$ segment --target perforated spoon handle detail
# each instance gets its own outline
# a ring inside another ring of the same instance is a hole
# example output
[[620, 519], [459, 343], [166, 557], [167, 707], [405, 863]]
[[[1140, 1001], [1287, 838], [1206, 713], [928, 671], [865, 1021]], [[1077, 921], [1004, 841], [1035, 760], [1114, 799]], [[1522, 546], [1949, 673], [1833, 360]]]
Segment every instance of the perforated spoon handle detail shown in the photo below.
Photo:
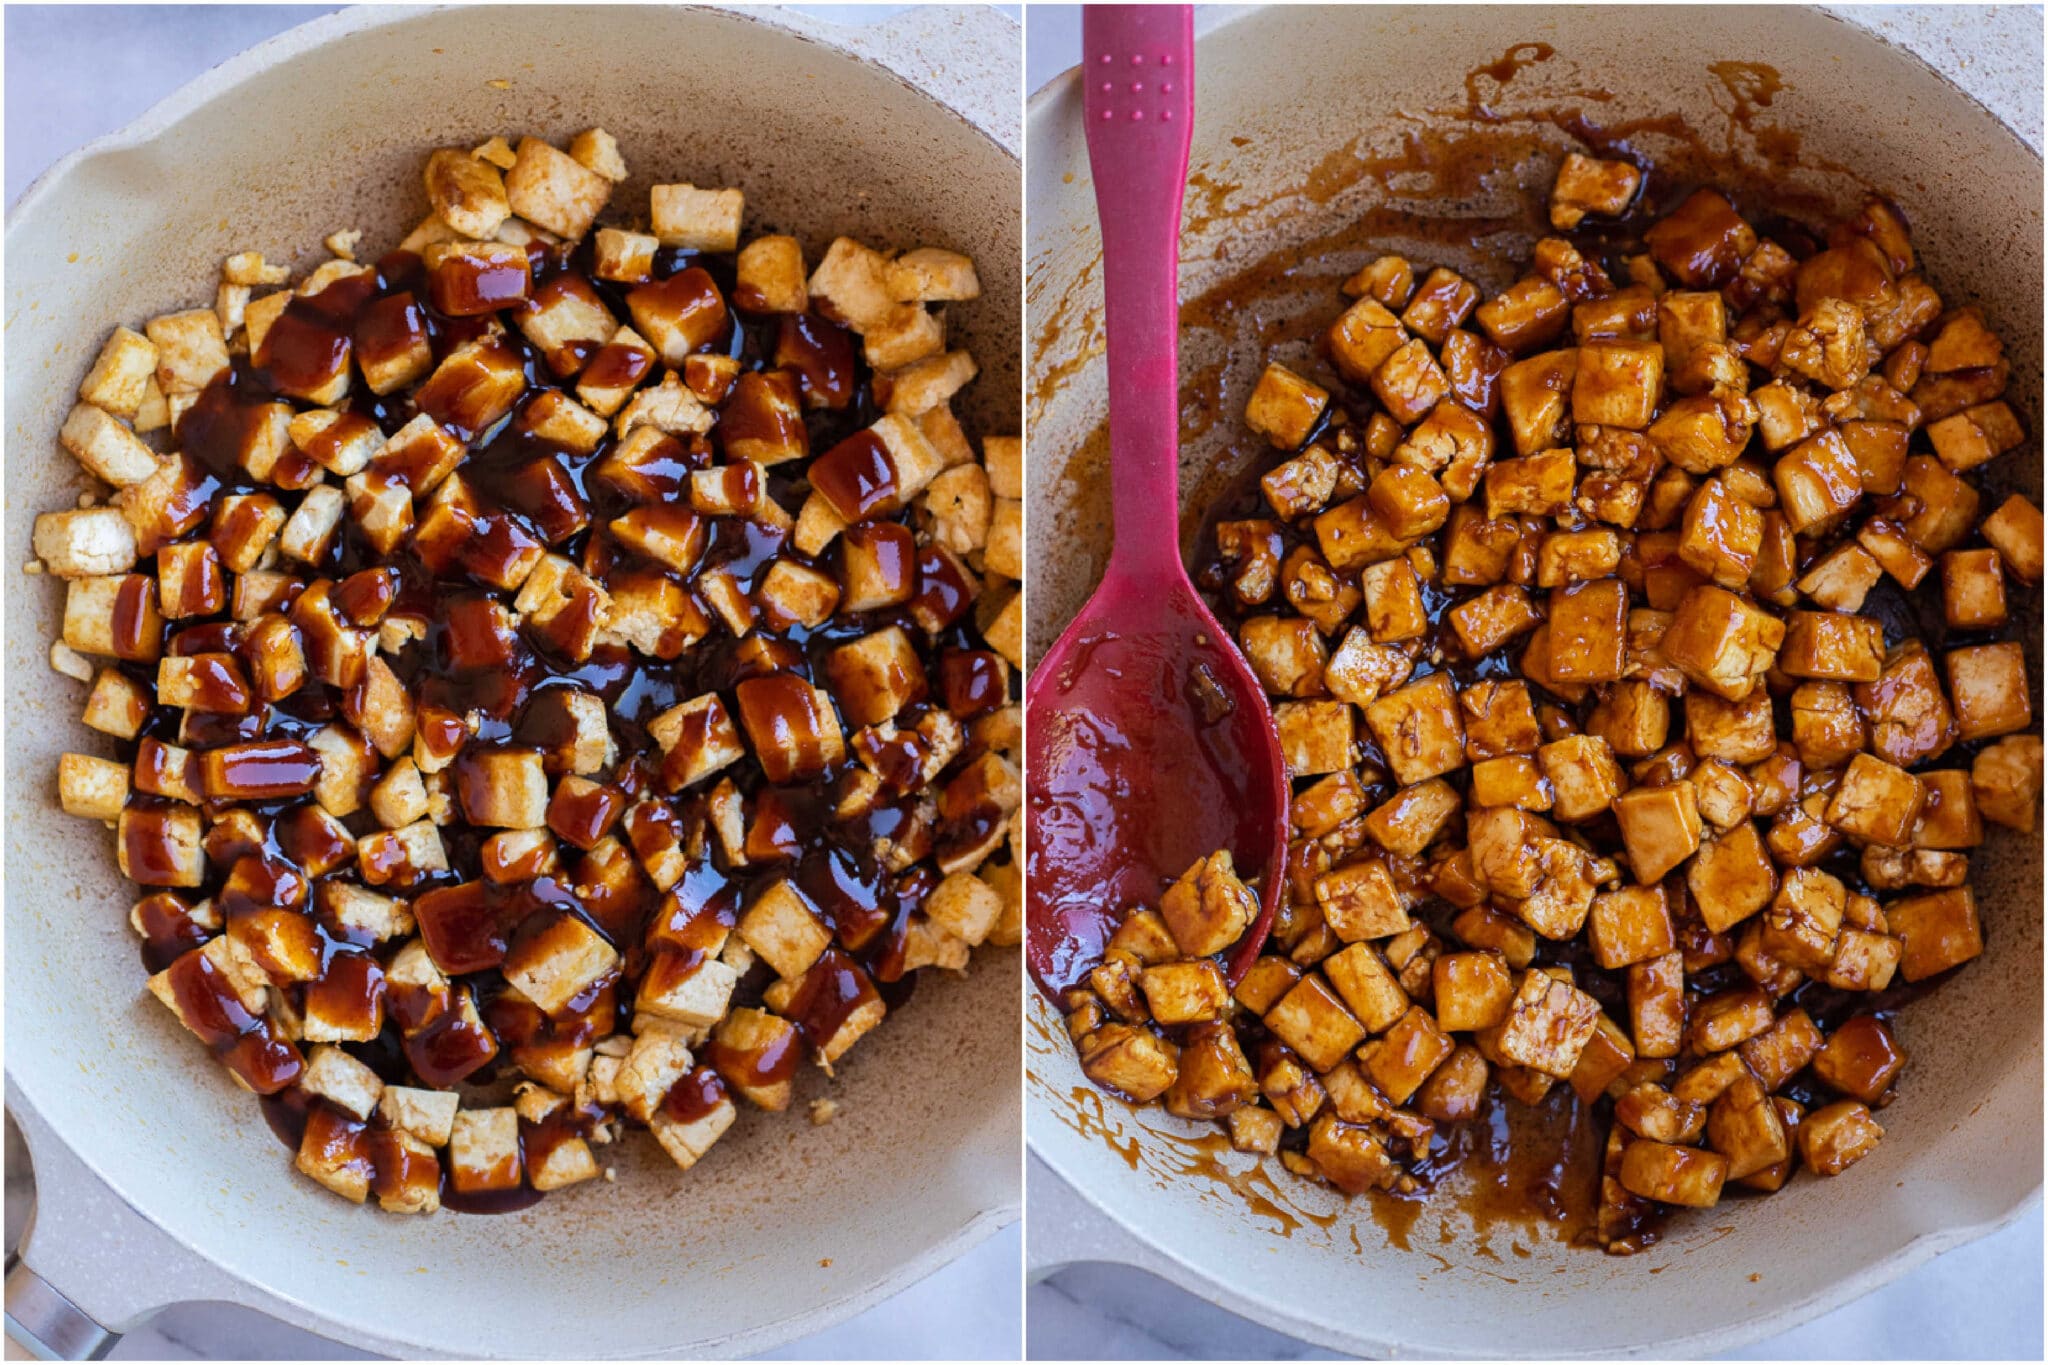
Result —
[[1083, 73], [1086, 137], [1103, 244], [1115, 539], [1111, 558], [1124, 572], [1143, 577], [1184, 575], [1178, 546], [1178, 249], [1193, 116], [1193, 16], [1189, 5], [1087, 5], [1083, 12]]

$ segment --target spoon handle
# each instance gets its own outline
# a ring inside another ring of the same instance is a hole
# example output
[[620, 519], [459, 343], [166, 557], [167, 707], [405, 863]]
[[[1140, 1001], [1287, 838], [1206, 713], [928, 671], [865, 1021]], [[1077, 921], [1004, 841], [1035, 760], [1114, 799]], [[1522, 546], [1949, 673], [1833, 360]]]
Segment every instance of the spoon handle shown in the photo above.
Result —
[[1086, 137], [1103, 244], [1115, 534], [1112, 555], [1125, 572], [1150, 578], [1184, 576], [1179, 550], [1178, 407], [1178, 248], [1193, 115], [1193, 37], [1190, 5], [1089, 5], [1083, 9], [1083, 64]]

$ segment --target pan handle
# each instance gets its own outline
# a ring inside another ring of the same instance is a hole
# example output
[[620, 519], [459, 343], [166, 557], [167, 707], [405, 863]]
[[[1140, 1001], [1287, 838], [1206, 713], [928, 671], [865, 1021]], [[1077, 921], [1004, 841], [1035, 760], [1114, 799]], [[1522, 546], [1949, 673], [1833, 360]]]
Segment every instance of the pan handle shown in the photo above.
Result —
[[121, 1337], [89, 1316], [17, 1256], [9, 1256], [5, 1287], [5, 1323], [8, 1337], [40, 1360], [82, 1361], [103, 1359]]

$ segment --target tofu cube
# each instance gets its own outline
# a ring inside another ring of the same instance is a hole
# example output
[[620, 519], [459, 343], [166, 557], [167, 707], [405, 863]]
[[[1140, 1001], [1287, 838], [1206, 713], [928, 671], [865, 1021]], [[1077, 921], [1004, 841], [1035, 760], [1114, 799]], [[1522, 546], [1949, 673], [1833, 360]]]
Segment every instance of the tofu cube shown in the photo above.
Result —
[[1206, 957], [1221, 951], [1237, 941], [1258, 915], [1258, 899], [1236, 874], [1229, 850], [1220, 850], [1192, 865], [1162, 896], [1158, 910], [1181, 953], [1190, 958]]
[[744, 206], [744, 193], [736, 189], [701, 189], [688, 184], [655, 185], [650, 188], [651, 229], [663, 246], [717, 254], [738, 250], [740, 224]]
[[1320, 976], [1306, 976], [1263, 1016], [1266, 1027], [1316, 1071], [1329, 1071], [1366, 1037], [1363, 1027]]
[[1702, 833], [1695, 791], [1690, 781], [1681, 780], [1661, 787], [1640, 787], [1614, 798], [1612, 804], [1637, 881], [1653, 886], [1697, 851]]
[[1269, 363], [1247, 402], [1244, 421], [1252, 431], [1263, 436], [1277, 449], [1294, 450], [1304, 444], [1320, 422], [1329, 402], [1328, 392], [1277, 363]]
[[504, 190], [512, 213], [562, 238], [582, 239], [609, 198], [613, 182], [548, 143], [529, 136], [519, 142], [514, 165], [504, 175]]
[[1096, 1084], [1138, 1104], [1148, 1103], [1165, 1093], [1178, 1076], [1178, 1049], [1152, 1032], [1128, 1024], [1114, 1023], [1102, 1026], [1082, 1040], [1079, 1053], [1082, 1070]]
[[1364, 297], [1341, 315], [1327, 332], [1327, 344], [1332, 361], [1348, 381], [1362, 385], [1369, 383], [1375, 370], [1410, 339], [1398, 318], [1378, 301]]
[[1524, 973], [1501, 1026], [1495, 1045], [1503, 1060], [1561, 1080], [1570, 1079], [1580, 1056], [1596, 1031], [1601, 1009], [1593, 998], [1573, 985], [1535, 969]]
[[1687, 872], [1687, 885], [1708, 931], [1719, 935], [1759, 911], [1773, 899], [1778, 883], [1772, 861], [1754, 824], [1746, 820], [1723, 834], [1704, 838]]
[[1788, 631], [1784, 622], [1723, 588], [1703, 584], [1687, 592], [1662, 636], [1661, 648], [1665, 658], [1695, 684], [1727, 700], [1739, 702], [1748, 697], [1776, 658]]
[[497, 828], [524, 829], [541, 827], [547, 822], [548, 782], [540, 750], [525, 748], [470, 750], [456, 767], [456, 785], [465, 818], [474, 824]]
[[1570, 735], [1537, 749], [1537, 759], [1554, 790], [1553, 816], [1562, 822], [1573, 823], [1588, 819], [1612, 808], [1624, 784], [1618, 763], [1606, 741], [1592, 735]]
[[1903, 942], [1900, 972], [1908, 983], [1920, 981], [1981, 955], [1984, 946], [1973, 890], [1966, 886], [1897, 900], [1885, 908], [1890, 932]]
[[1596, 963], [1606, 970], [1616, 970], [1670, 953], [1676, 942], [1669, 907], [1661, 886], [1637, 885], [1595, 895], [1589, 915], [1588, 929]]
[[142, 483], [158, 470], [158, 456], [115, 416], [89, 403], [81, 403], [73, 408], [59, 431], [59, 442], [90, 474], [118, 488]]
[[1505, 1019], [1516, 989], [1507, 961], [1495, 952], [1441, 953], [1432, 965], [1433, 1007], [1437, 1024], [1447, 1031], [1473, 1031], [1489, 1028]]
[[1726, 1156], [1703, 1149], [1642, 1139], [1629, 1143], [1623, 1151], [1619, 1177], [1621, 1185], [1632, 1194], [1661, 1203], [1703, 1208], [1717, 1205], [1729, 1166]]
[[[1391, 1027], [1409, 1009], [1410, 999], [1378, 951], [1368, 943], [1355, 943], [1321, 962], [1322, 971], [1345, 1004], [1369, 1033], [1380, 1033]], [[1271, 1008], [1301, 977], [1300, 969], [1281, 958], [1261, 958], [1237, 989], [1238, 1000], [1257, 1013]], [[1269, 962], [1279, 964], [1263, 974], [1272, 979], [1260, 988], [1257, 999], [1247, 992], [1261, 965]]]
[[1845, 1099], [1809, 1113], [1798, 1124], [1797, 1139], [1806, 1168], [1823, 1177], [1837, 1175], [1875, 1150], [1885, 1133], [1864, 1103]]
[[1367, 724], [1400, 784], [1410, 786], [1451, 771], [1465, 764], [1465, 736], [1456, 689], [1448, 673], [1439, 672], [1377, 699], [1366, 708]]
[[708, 1067], [698, 1067], [675, 1085], [689, 1099], [682, 1105], [669, 1100], [651, 1112], [647, 1123], [662, 1147], [679, 1168], [688, 1170], [701, 1160], [735, 1120], [738, 1108], [733, 1105], [719, 1076]]
[[1812, 1058], [1813, 1075], [1837, 1092], [1868, 1104], [1879, 1104], [1905, 1066], [1906, 1056], [1886, 1023], [1874, 1015], [1856, 1015], [1839, 1026]]
[[[1204, 959], [1166, 963], [1146, 968], [1140, 980], [1152, 1018], [1164, 1026], [1223, 1020], [1230, 1000], [1230, 993], [1216, 962]], [[1185, 1046], [1182, 1055], [1183, 1077], [1189, 1058]]]
[[508, 1107], [458, 1110], [451, 1125], [448, 1149], [450, 1182], [461, 1193], [481, 1193], [514, 1189], [520, 1185], [523, 1175], [517, 1110]]
[[1561, 231], [1576, 228], [1588, 213], [1617, 218], [1628, 210], [1642, 181], [1642, 172], [1632, 164], [1618, 160], [1600, 160], [1574, 152], [1568, 154], [1560, 166], [1550, 198], [1549, 213], [1551, 224]]
[[740, 938], [787, 981], [801, 978], [819, 959], [831, 942], [831, 934], [794, 883], [783, 877], [770, 884], [750, 906], [736, 928]]
[[1405, 1105], [1428, 1078], [1455, 1051], [1455, 1043], [1428, 1011], [1419, 1006], [1411, 1007], [1384, 1036], [1367, 1045], [1363, 1053], [1365, 1070], [1378, 1090], [1393, 1104]]
[[1968, 743], [2025, 729], [2032, 720], [2024, 647], [2014, 640], [1995, 644], [1968, 646], [1950, 651], [1944, 659], [1956, 720], [1958, 741]]
[[1293, 777], [1304, 777], [1339, 771], [1350, 767], [1355, 760], [1355, 717], [1352, 706], [1338, 700], [1281, 703], [1273, 708], [1284, 758]]
[[537, 927], [523, 925], [507, 952], [502, 968], [508, 982], [544, 1011], [551, 1014], [560, 1011], [617, 968], [620, 956], [608, 941], [580, 917], [564, 912]]
[[1331, 930], [1345, 943], [1388, 937], [1406, 931], [1411, 923], [1403, 901], [1384, 862], [1369, 858], [1331, 871], [1315, 879], [1314, 895]]

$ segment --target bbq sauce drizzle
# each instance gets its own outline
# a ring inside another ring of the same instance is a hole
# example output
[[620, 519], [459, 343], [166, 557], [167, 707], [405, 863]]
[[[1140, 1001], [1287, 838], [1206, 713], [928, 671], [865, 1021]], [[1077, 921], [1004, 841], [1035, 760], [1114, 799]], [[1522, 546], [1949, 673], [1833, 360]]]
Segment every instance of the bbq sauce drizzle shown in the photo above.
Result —
[[[479, 505], [474, 538], [452, 570], [435, 573], [406, 543], [380, 556], [350, 516], [309, 574], [332, 580], [343, 620], [413, 617], [425, 630], [387, 661], [416, 705], [420, 727], [439, 726], [450, 745], [478, 721], [455, 764], [508, 745], [542, 749], [551, 780], [565, 770], [560, 709], [534, 705], [555, 689], [583, 689], [604, 701], [620, 759], [596, 779], [627, 820], [586, 809], [561, 845], [562, 872], [502, 886], [485, 877], [481, 846], [493, 831], [455, 820], [440, 830], [449, 865], [379, 890], [437, 904], [429, 942], [459, 970], [442, 992], [388, 983], [383, 970], [400, 944], [339, 926], [320, 908], [319, 882], [356, 877], [357, 860], [304, 795], [240, 803], [256, 817], [261, 843], [244, 847], [209, 833], [206, 879], [190, 898], [214, 897], [225, 922], [258, 914], [305, 940], [320, 969], [303, 984], [272, 978], [298, 1010], [317, 997], [326, 1013], [378, 1029], [371, 1041], [341, 1045], [389, 1083], [478, 1089], [506, 1081], [521, 1050], [568, 1052], [627, 1029], [642, 976], [678, 979], [695, 970], [761, 887], [790, 876], [835, 938], [786, 1011], [796, 1032], [757, 1050], [712, 1043], [663, 1104], [680, 1121], [714, 1108], [729, 1075], [750, 1086], [787, 1080], [865, 998], [900, 1009], [916, 985], [904, 959], [912, 920], [937, 882], [930, 853], [979, 845], [1006, 817], [994, 804], [932, 802], [981, 751], [973, 741], [920, 793], [917, 720], [942, 707], [964, 723], [1015, 700], [970, 614], [975, 590], [942, 555], [916, 547], [909, 511], [870, 486], [877, 515], [842, 534], [886, 543], [912, 598], [902, 606], [834, 616], [815, 628], [760, 619], [744, 639], [717, 630], [667, 660], [600, 643], [579, 663], [524, 625], [491, 664], [463, 666], [488, 605], [511, 597], [490, 582], [520, 546], [543, 545], [602, 582], [613, 572], [662, 574], [690, 588], [714, 569], [750, 592], [778, 556], [839, 576], [837, 545], [814, 560], [797, 553], [782, 529], [743, 517], [709, 517], [708, 546], [688, 576], [640, 558], [603, 528], [637, 505], [687, 506], [688, 475], [721, 459], [726, 438], [761, 434], [719, 425], [641, 471], [663, 485], [658, 503], [637, 499], [596, 472], [617, 443], [611, 432], [586, 456], [523, 431], [520, 415], [546, 392], [650, 380], [661, 363], [620, 347], [590, 345], [549, 357], [508, 324], [496, 342], [517, 358], [526, 386], [510, 412], [480, 431], [438, 414], [468, 449], [457, 470]], [[778, 673], [825, 685], [824, 657], [843, 643], [898, 625], [911, 641], [934, 692], [897, 715], [902, 737], [871, 758], [885, 784], [866, 815], [834, 819], [835, 787], [863, 762], [848, 728], [845, 758], [803, 785], [773, 786], [752, 753], [728, 770], [748, 802], [748, 866], [732, 867], [709, 830], [705, 786], [666, 795], [647, 721], [680, 701]], [[290, 448], [265, 483], [250, 479], [239, 457], [268, 406], [310, 393], [352, 364], [385, 360], [426, 338], [435, 365], [489, 332], [497, 313], [444, 314], [418, 255], [398, 251], [287, 305], [254, 357], [239, 356], [176, 422], [174, 444], [187, 464], [189, 495], [166, 519], [180, 538], [200, 527], [224, 494], [300, 489], [320, 480], [320, 467]], [[385, 1131], [299, 1089], [303, 1057], [271, 1019], [244, 1010], [224, 976], [195, 950], [210, 937], [170, 893], [154, 894], [136, 912], [149, 971], [169, 970], [182, 1014], [262, 1101], [271, 1128], [296, 1150], [311, 1124], [323, 1152], [360, 1164], [379, 1194], [433, 1178], [446, 1208], [510, 1212], [542, 1197], [527, 1184], [467, 1193]], [[750, 314], [735, 296], [732, 259], [663, 248], [650, 283], [713, 298], [723, 321], [699, 353], [736, 360], [740, 373], [799, 392], [810, 458], [856, 440], [882, 413], [856, 337], [824, 314]], [[262, 739], [264, 751], [238, 751], [236, 779], [272, 775], [281, 791], [304, 793], [319, 769], [306, 738], [344, 712], [339, 691], [311, 677], [297, 693], [234, 716], [156, 707], [127, 755], [141, 771], [167, 762], [166, 745], [197, 751]], [[517, 937], [565, 913], [585, 921], [621, 952], [620, 967], [553, 1016], [509, 995], [499, 964]], [[623, 319], [630, 287], [594, 278], [594, 234], [574, 247], [528, 246], [533, 295], [587, 290]], [[629, 852], [623, 890], [610, 890], [601, 865], [576, 845], [602, 823], [627, 846], [699, 848], [670, 893], [658, 893]], [[520, 1121], [524, 1173], [570, 1136], [587, 1137], [616, 1113], [564, 1103], [541, 1125]], [[379, 397], [355, 374], [343, 422], [392, 436], [416, 415], [419, 386]], [[164, 654], [239, 654], [245, 628], [227, 613], [170, 623]], [[806, 461], [732, 467], [790, 510], [806, 494]], [[875, 856], [879, 840], [922, 851], [912, 866], [891, 875]], [[758, 1004], [769, 973], [758, 966], [739, 982], [731, 1007]], [[169, 858], [143, 831], [126, 851], [137, 868]], [[358, 837], [380, 827], [362, 810], [342, 822]], [[128, 662], [126, 672], [153, 689], [152, 666]], [[131, 606], [116, 634], [137, 633], [141, 610]], [[261, 875], [252, 886], [229, 887], [245, 869]]]

